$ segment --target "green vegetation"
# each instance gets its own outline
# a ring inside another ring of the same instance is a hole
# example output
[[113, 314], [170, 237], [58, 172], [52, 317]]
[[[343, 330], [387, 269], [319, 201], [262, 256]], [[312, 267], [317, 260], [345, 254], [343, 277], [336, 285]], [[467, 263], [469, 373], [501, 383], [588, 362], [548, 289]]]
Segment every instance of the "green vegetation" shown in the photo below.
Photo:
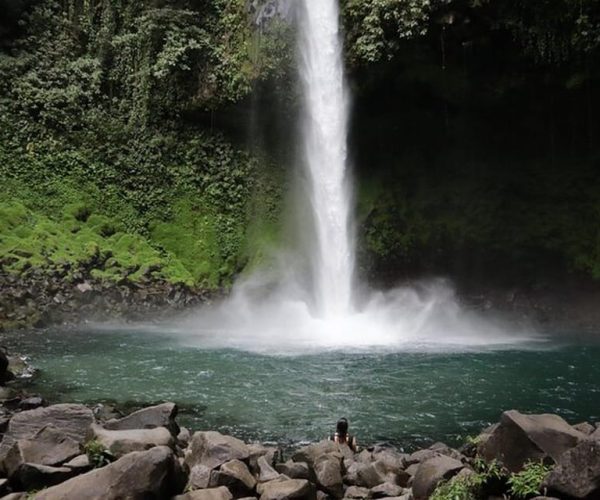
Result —
[[508, 480], [511, 495], [516, 498], [523, 499], [542, 494], [541, 489], [542, 483], [544, 479], [553, 468], [542, 463], [530, 462], [525, 465], [524, 469], [520, 472], [512, 475]]
[[109, 464], [114, 458], [97, 439], [93, 439], [84, 444], [84, 451], [87, 456], [90, 463], [94, 468], [99, 468]]

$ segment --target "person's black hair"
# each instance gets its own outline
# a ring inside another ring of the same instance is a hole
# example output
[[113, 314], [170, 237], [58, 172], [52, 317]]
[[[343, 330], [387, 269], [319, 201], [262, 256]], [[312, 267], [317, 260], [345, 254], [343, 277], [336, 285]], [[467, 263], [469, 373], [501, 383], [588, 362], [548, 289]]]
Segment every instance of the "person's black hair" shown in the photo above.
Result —
[[337, 423], [336, 427], [336, 431], [338, 435], [342, 436], [346, 436], [348, 432], [348, 422], [346, 418], [340, 418]]

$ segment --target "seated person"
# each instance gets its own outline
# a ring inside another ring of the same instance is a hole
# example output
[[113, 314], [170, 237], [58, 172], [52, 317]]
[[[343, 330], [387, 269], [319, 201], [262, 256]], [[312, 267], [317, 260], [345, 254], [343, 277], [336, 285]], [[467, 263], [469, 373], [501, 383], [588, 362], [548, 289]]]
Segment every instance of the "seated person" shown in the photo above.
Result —
[[337, 423], [336, 427], [336, 431], [334, 435], [330, 436], [330, 440], [340, 444], [346, 444], [352, 451], [356, 452], [358, 449], [356, 439], [355, 437], [348, 434], [348, 430], [349, 426], [346, 418], [341, 418]]

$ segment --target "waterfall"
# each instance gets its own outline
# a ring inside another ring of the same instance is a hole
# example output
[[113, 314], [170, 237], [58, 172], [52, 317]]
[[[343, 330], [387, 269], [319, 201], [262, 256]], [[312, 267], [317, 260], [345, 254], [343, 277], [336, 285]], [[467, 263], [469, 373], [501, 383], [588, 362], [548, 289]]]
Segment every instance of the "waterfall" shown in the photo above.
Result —
[[304, 108], [302, 124], [303, 160], [307, 176], [310, 206], [314, 220], [315, 238], [310, 257], [311, 269], [314, 285], [314, 298], [318, 313], [323, 317], [346, 315], [352, 311], [352, 288], [354, 265], [354, 246], [350, 230], [351, 198], [347, 180], [347, 143], [349, 98], [345, 79], [337, 0], [302, 0], [299, 28], [299, 69], [304, 99]]

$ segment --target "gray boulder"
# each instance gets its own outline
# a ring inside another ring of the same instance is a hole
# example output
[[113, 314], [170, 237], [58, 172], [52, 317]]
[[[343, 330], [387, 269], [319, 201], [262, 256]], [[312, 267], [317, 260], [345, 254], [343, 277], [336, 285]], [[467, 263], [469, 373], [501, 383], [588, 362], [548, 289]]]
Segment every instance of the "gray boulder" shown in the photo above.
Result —
[[61, 404], [22, 412], [15, 414], [8, 424], [8, 428], [0, 445], [0, 464], [3, 464], [7, 454], [16, 441], [32, 439], [44, 428], [51, 427], [80, 444], [84, 443], [94, 419], [92, 411], [83, 405]]
[[174, 497], [173, 500], [232, 500], [233, 496], [229, 490], [226, 487], [222, 486], [221, 487], [208, 489], [191, 491], [181, 495]]
[[215, 469], [224, 463], [235, 459], [240, 460], [244, 460], [248, 459], [250, 455], [250, 451], [247, 445], [240, 440], [230, 436], [226, 436], [214, 431], [207, 432], [197, 432], [193, 435], [191, 443], [186, 453], [185, 462], [191, 469], [194, 465], [201, 464], [211, 469]]
[[68, 462], [64, 463], [64, 467], [67, 467], [79, 473], [86, 471], [92, 468], [92, 466], [90, 463], [89, 458], [86, 454], [82, 454], [77, 456]]
[[331, 454], [325, 455], [317, 459], [314, 465], [314, 471], [317, 483], [324, 491], [334, 498], [342, 498], [344, 493], [341, 462], [341, 459]]
[[221, 465], [220, 469], [211, 472], [209, 487], [226, 486], [232, 493], [235, 497], [243, 497], [253, 492], [256, 486], [256, 480], [252, 475], [244, 462], [235, 459]]
[[419, 450], [406, 457], [404, 461], [405, 466], [407, 467], [411, 465], [418, 464], [440, 455], [440, 453], [434, 450], [430, 449], [426, 449], [422, 450]]
[[592, 434], [596, 431], [596, 427], [593, 425], [587, 422], [582, 422], [572, 426], [574, 429], [588, 436]]
[[73, 458], [81, 453], [79, 443], [68, 435], [52, 426], [46, 426], [30, 438], [16, 440], [4, 458], [4, 469], [9, 477], [16, 472], [22, 464], [30, 463], [48, 466], [57, 466]]
[[211, 477], [212, 469], [209, 468], [201, 464], [196, 464], [190, 470], [186, 490], [191, 489], [191, 490], [208, 488], [210, 483]]
[[177, 441], [180, 446], [184, 448], [186, 448], [189, 444], [191, 440], [191, 433], [188, 428], [182, 427], [181, 428], [179, 433], [177, 436]]
[[349, 486], [346, 490], [344, 494], [344, 498], [357, 499], [368, 499], [371, 491], [367, 488], [356, 486]]
[[105, 447], [113, 456], [118, 458], [135, 451], [143, 451], [158, 446], [167, 446], [173, 448], [175, 445], [175, 441], [169, 430], [164, 427], [160, 427], [149, 429], [117, 430], [107, 430], [96, 424], [91, 426], [93, 437]]
[[581, 442], [581, 443], [561, 456], [556, 466], [545, 479], [543, 486], [553, 493], [560, 497], [585, 498], [600, 498], [600, 442], [591, 440]]
[[108, 421], [104, 424], [104, 428], [108, 430], [121, 430], [150, 429], [160, 427], [166, 427], [174, 436], [178, 436], [180, 430], [175, 420], [178, 410], [175, 403], [164, 403], [154, 406], [148, 407], [132, 413], [121, 419], [113, 419]]
[[395, 497], [402, 496], [404, 489], [400, 486], [393, 483], [387, 482], [370, 489], [370, 498], [376, 499], [378, 498]]
[[335, 442], [326, 440], [309, 445], [300, 449], [291, 457], [294, 462], [304, 462], [309, 464], [309, 466], [313, 467], [318, 458], [331, 453], [337, 453], [341, 455], [339, 447]]
[[311, 478], [310, 469], [307, 463], [303, 462], [294, 462], [290, 460], [284, 463], [279, 463], [275, 465], [275, 469], [280, 473], [285, 475], [293, 479], [305, 479], [309, 480]]
[[430, 496], [441, 481], [448, 479], [459, 472], [465, 466], [462, 462], [446, 456], [437, 456], [421, 463], [413, 479], [412, 485], [413, 495], [416, 500], [425, 500]]
[[316, 500], [316, 491], [314, 485], [306, 480], [288, 479], [286, 480], [277, 480], [266, 483], [260, 484], [260, 500]]
[[543, 460], [550, 457], [556, 463], [562, 454], [573, 447], [586, 438], [584, 434], [576, 430], [560, 417], [556, 415], [547, 414], [539, 415], [525, 415], [513, 410], [503, 413], [499, 424], [478, 444], [478, 452], [481, 457], [488, 461], [496, 459], [502, 462], [506, 468], [512, 472], [517, 472], [521, 470], [526, 462]]
[[35, 496], [36, 500], [56, 500], [75, 499], [98, 500], [121, 500], [126, 498], [132, 500], [147, 500], [169, 498], [178, 486], [175, 456], [170, 448], [161, 446], [153, 448], [147, 451], [130, 453], [110, 465], [94, 470], [42, 491]]
[[258, 471], [257, 478], [259, 482], [266, 482], [271, 481], [278, 478], [279, 474], [268, 462], [265, 456], [260, 456], [257, 461], [257, 465]]

